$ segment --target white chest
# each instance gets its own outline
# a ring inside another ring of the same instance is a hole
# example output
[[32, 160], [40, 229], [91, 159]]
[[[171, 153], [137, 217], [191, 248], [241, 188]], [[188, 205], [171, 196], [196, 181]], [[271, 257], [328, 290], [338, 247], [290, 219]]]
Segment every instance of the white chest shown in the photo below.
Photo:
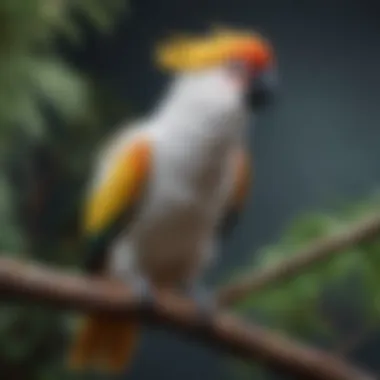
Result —
[[177, 278], [191, 277], [191, 273], [197, 273], [200, 267], [204, 267], [214, 253], [215, 234], [217, 225], [225, 210], [226, 201], [232, 188], [233, 178], [231, 155], [229, 154], [232, 147], [226, 145], [224, 154], [213, 155], [200, 149], [199, 145], [192, 146], [189, 140], [187, 145], [157, 143], [154, 152], [154, 165], [150, 182], [137, 221], [124, 237], [133, 248], [132, 250], [138, 259], [138, 266], [160, 281], [178, 282]]
[[164, 143], [158, 143], [155, 152], [155, 162], [150, 190], [147, 195], [147, 207], [153, 207], [161, 215], [168, 214], [178, 214], [178, 218], [190, 220], [194, 219], [194, 223], [212, 228], [217, 221], [226, 201], [232, 185], [232, 156], [233, 142], [226, 142], [213, 145], [204, 138], [200, 143], [195, 135], [192, 141], [191, 134], [188, 139], [173, 141], [168, 140]]
[[[233, 102], [227, 107], [224, 102], [213, 105], [208, 102], [207, 107], [202, 103], [201, 109], [186, 108], [186, 112], [177, 105], [165, 116], [154, 120], [155, 125], [147, 127], [144, 133], [148, 133], [153, 147], [153, 164], [147, 189], [135, 220], [115, 242], [111, 267], [113, 272], [124, 271], [122, 267], [133, 270], [133, 266], [159, 282], [177, 283], [185, 278], [191, 277], [205, 266], [214, 253], [217, 228], [226, 211], [227, 201], [234, 184], [233, 151], [237, 148], [239, 134], [245, 121], [245, 114], [241, 110], [238, 103]], [[133, 256], [134, 264], [126, 262]]]

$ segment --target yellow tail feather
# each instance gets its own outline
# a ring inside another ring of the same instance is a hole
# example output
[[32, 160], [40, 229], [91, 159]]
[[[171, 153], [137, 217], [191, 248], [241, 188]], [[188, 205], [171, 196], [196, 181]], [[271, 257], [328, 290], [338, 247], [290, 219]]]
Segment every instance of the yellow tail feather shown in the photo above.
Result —
[[83, 324], [77, 334], [72, 347], [69, 353], [69, 367], [75, 371], [90, 369], [100, 370], [111, 373], [119, 373], [126, 369], [132, 360], [133, 356], [139, 336], [140, 325], [135, 321], [129, 321], [101, 316], [90, 316], [85, 319]]

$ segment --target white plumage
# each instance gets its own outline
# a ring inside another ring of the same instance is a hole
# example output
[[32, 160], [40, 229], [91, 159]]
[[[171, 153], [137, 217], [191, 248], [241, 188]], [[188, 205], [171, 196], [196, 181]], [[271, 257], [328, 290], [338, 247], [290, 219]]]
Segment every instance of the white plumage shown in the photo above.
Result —
[[242, 94], [238, 86], [230, 80], [224, 67], [179, 77], [174, 82], [164, 100], [150, 117], [118, 131], [100, 154], [94, 177], [93, 187], [99, 186], [105, 178], [114, 161], [123, 150], [137, 138], [143, 135], [151, 141], [153, 148], [153, 168], [149, 178], [148, 187], [135, 218], [118, 237], [112, 246], [108, 269], [112, 275], [128, 279], [132, 275], [141, 274], [162, 284], [176, 286], [194, 280], [203, 270], [214, 254], [216, 241], [216, 228], [225, 212], [226, 201], [232, 189], [233, 180], [232, 155], [241, 142], [247, 120], [247, 111], [243, 105]]
[[[100, 152], [90, 186], [86, 207], [86, 268], [90, 273], [128, 281], [144, 301], [151, 301], [156, 287], [181, 288], [206, 312], [211, 310], [214, 303], [198, 280], [215, 253], [217, 241], [228, 234], [243, 204], [251, 181], [251, 167], [244, 142], [249, 106], [258, 103], [253, 82], [274, 65], [271, 45], [255, 33], [221, 30], [203, 38], [181, 38], [169, 41], [157, 49], [156, 60], [160, 67], [175, 75], [168, 92], [155, 111], [145, 119], [119, 129]], [[126, 364], [130, 363], [138, 341], [141, 324], [136, 320], [126, 320], [90, 313], [78, 334], [70, 352], [71, 368], [93, 368], [101, 366], [108, 372], [120, 373]]]

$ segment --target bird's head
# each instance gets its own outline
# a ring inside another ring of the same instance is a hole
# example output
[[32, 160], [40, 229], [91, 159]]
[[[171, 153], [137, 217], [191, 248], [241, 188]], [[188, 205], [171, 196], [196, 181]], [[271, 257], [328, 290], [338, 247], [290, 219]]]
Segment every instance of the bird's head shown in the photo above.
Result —
[[265, 104], [272, 96], [275, 85], [275, 61], [273, 49], [270, 43], [259, 34], [247, 31], [239, 31], [228, 29], [215, 29], [206, 36], [185, 36], [173, 38], [160, 45], [156, 51], [156, 64], [163, 70], [176, 74], [196, 90], [198, 97], [205, 93], [217, 96], [231, 89], [245, 104], [255, 107]]

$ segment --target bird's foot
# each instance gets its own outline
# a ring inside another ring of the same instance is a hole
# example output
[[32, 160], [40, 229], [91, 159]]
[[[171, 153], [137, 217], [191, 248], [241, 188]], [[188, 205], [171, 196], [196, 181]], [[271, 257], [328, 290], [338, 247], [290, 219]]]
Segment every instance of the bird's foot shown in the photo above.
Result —
[[216, 299], [213, 293], [205, 287], [199, 284], [192, 284], [186, 288], [186, 294], [194, 301], [199, 311], [201, 319], [201, 323], [208, 324], [210, 321], [212, 316], [217, 308]]
[[144, 309], [149, 309], [153, 307], [154, 305], [154, 300], [155, 302], [153, 287], [150, 281], [145, 277], [141, 275], [137, 275], [132, 278], [132, 282], [131, 283], [133, 291], [139, 299]]

